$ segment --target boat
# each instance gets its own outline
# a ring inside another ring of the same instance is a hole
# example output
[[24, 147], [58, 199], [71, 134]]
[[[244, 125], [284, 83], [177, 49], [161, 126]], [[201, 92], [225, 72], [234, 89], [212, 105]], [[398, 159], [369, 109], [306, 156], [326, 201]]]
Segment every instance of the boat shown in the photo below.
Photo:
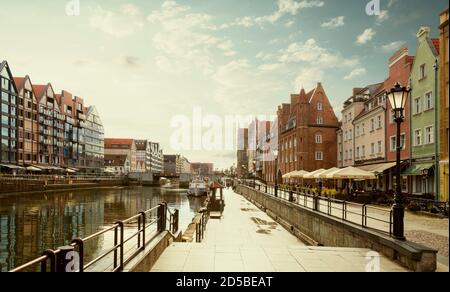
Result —
[[187, 192], [189, 196], [193, 196], [198, 197], [207, 196], [209, 192], [209, 185], [207, 181], [203, 178], [199, 176], [196, 176], [191, 182], [189, 186], [188, 192]]

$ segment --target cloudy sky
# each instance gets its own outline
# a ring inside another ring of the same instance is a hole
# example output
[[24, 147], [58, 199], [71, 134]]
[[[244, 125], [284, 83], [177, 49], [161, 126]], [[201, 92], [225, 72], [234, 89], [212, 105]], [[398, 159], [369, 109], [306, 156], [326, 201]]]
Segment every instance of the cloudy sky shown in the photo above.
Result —
[[378, 16], [366, 15], [366, 0], [141, 0], [107, 0], [100, 1], [80, 0], [80, 15], [68, 17], [67, 0], [32, 1], [28, 0], [0, 0], [0, 24], [2, 31], [0, 58], [8, 60], [15, 76], [30, 75], [35, 84], [51, 82], [57, 91], [65, 89], [96, 105], [102, 117], [107, 137], [122, 137], [145, 138], [162, 142], [166, 153], [180, 152], [193, 161], [213, 161], [219, 168], [231, 166], [235, 161], [235, 151], [182, 150], [171, 149], [171, 139], [176, 131], [171, 125], [174, 117], [181, 115], [191, 118], [194, 107], [200, 107], [203, 115], [215, 115], [216, 120], [225, 120], [225, 115], [273, 115], [278, 104], [289, 100], [289, 95], [298, 91], [303, 86], [309, 91], [318, 80], [322, 82], [338, 114], [342, 102], [351, 92], [351, 88], [384, 80], [387, 70], [387, 60], [396, 49], [406, 45], [414, 55], [416, 44], [415, 34], [420, 26], [431, 26], [433, 35], [437, 35], [438, 14], [449, 5], [445, 0], [380, 0], [381, 12]]

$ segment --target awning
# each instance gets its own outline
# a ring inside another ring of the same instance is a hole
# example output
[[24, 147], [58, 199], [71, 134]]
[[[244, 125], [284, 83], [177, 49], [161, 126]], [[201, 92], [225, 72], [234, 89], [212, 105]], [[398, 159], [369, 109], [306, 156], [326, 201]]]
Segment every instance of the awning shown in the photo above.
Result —
[[387, 170], [392, 168], [396, 166], [396, 162], [391, 162], [389, 163], [385, 163], [369, 165], [359, 166], [356, 168], [362, 169], [362, 170], [371, 172], [375, 174], [381, 174], [385, 172]]
[[282, 176], [283, 179], [288, 179], [292, 178], [292, 176], [293, 172], [289, 172], [291, 173], [288, 173]]
[[423, 175], [423, 171], [426, 170], [433, 168], [434, 164], [432, 163], [413, 163], [413, 164], [401, 174], [404, 176], [419, 176]]
[[302, 170], [298, 171], [293, 172], [292, 177], [293, 178], [302, 178], [306, 175], [310, 173], [309, 172]]

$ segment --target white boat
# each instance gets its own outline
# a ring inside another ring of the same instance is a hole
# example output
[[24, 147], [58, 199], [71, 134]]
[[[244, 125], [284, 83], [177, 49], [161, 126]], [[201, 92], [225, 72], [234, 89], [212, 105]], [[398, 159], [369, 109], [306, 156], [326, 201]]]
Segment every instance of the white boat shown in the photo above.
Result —
[[209, 192], [209, 186], [206, 180], [198, 176], [192, 180], [189, 186], [188, 192], [187, 192], [189, 196], [193, 196], [198, 197], [207, 196]]

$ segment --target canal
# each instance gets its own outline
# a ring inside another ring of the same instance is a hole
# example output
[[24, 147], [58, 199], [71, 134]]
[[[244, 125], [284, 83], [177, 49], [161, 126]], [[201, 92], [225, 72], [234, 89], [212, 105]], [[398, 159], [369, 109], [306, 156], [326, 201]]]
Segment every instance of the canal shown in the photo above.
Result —
[[[187, 197], [186, 190], [143, 187], [135, 187], [133, 188], [117, 188], [94, 190], [84, 190], [28, 194], [0, 194], [0, 271], [4, 272], [21, 265], [41, 255], [44, 250], [69, 244], [73, 238], [83, 238], [112, 225], [116, 221], [132, 217], [141, 211], [150, 209], [162, 202], [167, 202], [170, 209], [180, 209], [180, 227], [183, 231], [192, 220], [195, 213], [201, 207], [203, 199]], [[101, 238], [90, 243], [88, 249], [90, 259], [105, 250], [106, 243], [112, 239], [108, 238]]]

